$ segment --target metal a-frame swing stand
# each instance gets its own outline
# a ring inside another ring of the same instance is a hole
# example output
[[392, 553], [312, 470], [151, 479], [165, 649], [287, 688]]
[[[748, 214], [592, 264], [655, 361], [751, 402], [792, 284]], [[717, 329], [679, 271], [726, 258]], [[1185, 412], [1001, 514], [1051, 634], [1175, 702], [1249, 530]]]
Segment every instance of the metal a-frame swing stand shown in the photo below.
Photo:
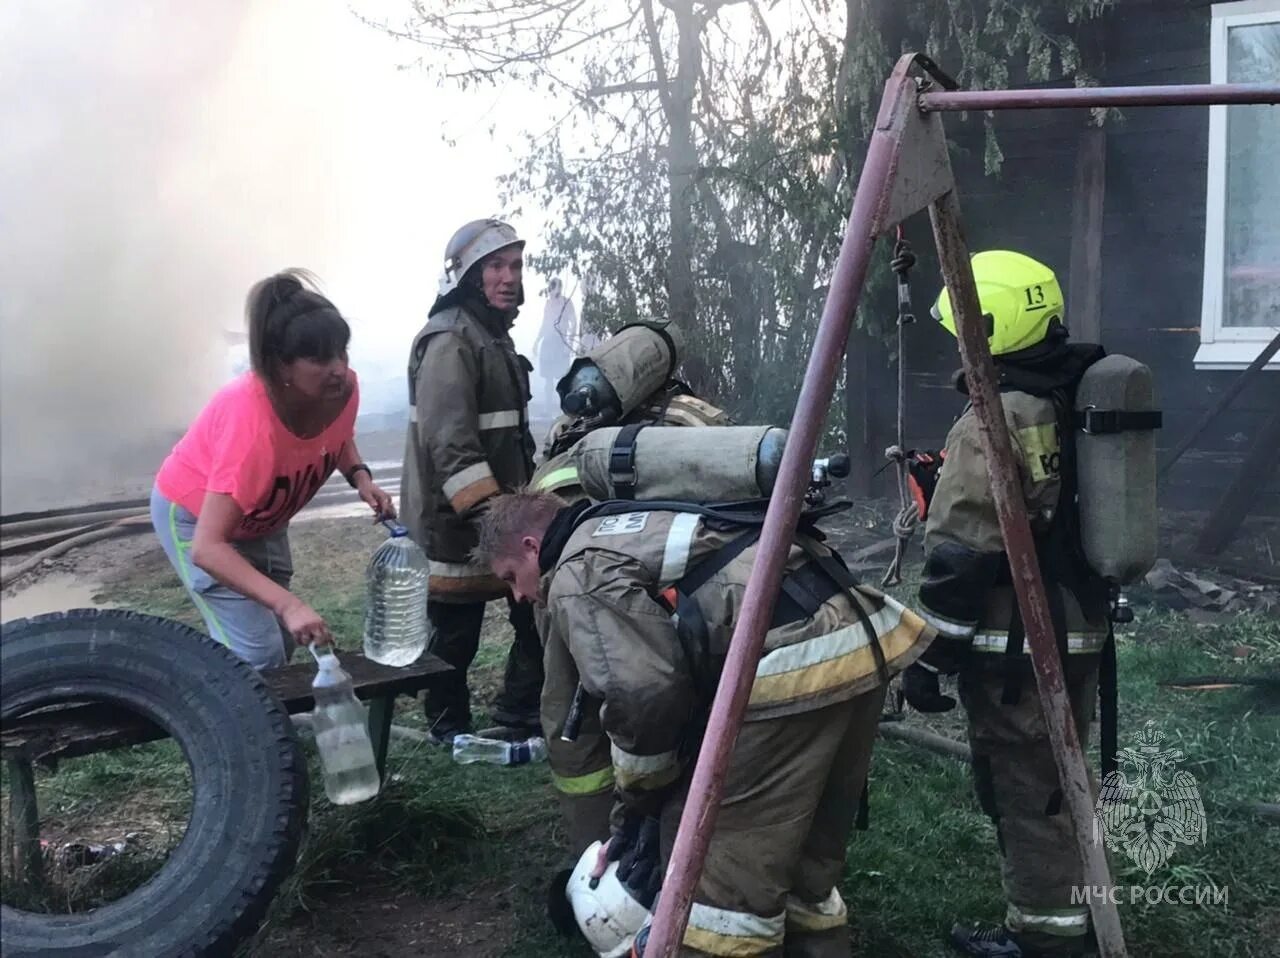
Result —
[[[1104, 850], [1093, 838], [1093, 804], [1083, 755], [1071, 714], [1048, 606], [984, 328], [940, 115], [941, 111], [1117, 106], [1280, 103], [1280, 86], [1210, 85], [986, 91], [960, 91], [926, 56], [908, 53], [899, 59], [888, 80], [866, 156], [742, 606], [713, 705], [648, 940], [645, 958], [674, 958], [678, 952], [713, 831], [730, 757], [741, 724], [809, 477], [809, 467], [830, 402], [875, 243], [905, 218], [928, 208], [945, 283], [956, 306], [957, 337], [972, 404], [979, 419], [996, 507], [1067, 810], [1073, 823], [1085, 886], [1103, 888], [1112, 885]], [[1118, 913], [1108, 894], [1089, 895], [1095, 932], [1103, 958], [1120, 958], [1127, 954]]]

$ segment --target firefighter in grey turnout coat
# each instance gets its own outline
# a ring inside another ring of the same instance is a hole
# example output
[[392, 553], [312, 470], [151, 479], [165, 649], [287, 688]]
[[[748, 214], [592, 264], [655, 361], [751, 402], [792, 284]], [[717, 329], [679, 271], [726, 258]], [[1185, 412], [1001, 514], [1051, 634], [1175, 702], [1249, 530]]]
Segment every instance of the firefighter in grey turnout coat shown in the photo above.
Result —
[[[680, 955], [783, 955], [819, 957], [850, 955], [846, 908], [836, 887], [843, 870], [847, 841], [857, 811], [888, 678], [918, 658], [933, 634], [920, 618], [890, 598], [853, 583], [834, 554], [813, 536], [800, 532], [787, 558], [785, 586], [758, 666], [744, 724], [736, 743], [704, 873], [700, 880]], [[635, 501], [566, 505], [556, 496], [528, 493], [498, 498], [482, 519], [480, 554], [519, 596], [544, 606], [547, 641], [563, 644], [564, 659], [546, 663], [566, 688], [580, 682], [607, 734], [617, 803], [609, 857], [617, 857], [649, 818], [658, 820], [663, 863], [672, 847], [707, 713], [756, 552], [756, 536], [742, 527], [695, 511], [648, 510]], [[543, 698], [543, 722], [550, 738], [560, 732], [563, 702]]]
[[439, 676], [428, 690], [424, 703], [433, 738], [445, 743], [472, 726], [467, 671], [477, 651], [486, 601], [506, 597], [514, 636], [505, 671], [504, 684], [494, 704], [494, 721], [517, 728], [535, 728], [542, 677], [541, 648], [529, 606], [512, 602], [506, 587], [469, 557], [476, 543], [476, 519], [494, 495], [524, 486], [533, 474], [533, 448], [527, 417], [530, 363], [517, 352], [508, 333], [524, 296], [521, 277], [523, 241], [508, 224], [495, 220], [476, 220], [461, 227], [447, 244], [445, 280], [425, 326], [414, 339], [409, 362], [410, 418], [404, 464], [403, 518], [429, 560], [428, 616], [431, 632], [428, 650], [453, 666], [455, 671]]
[[[596, 709], [585, 715], [572, 741], [565, 741], [559, 733], [577, 692], [577, 676], [563, 636], [548, 637], [540, 622], [539, 631], [544, 641], [545, 680], [542, 695], [543, 713], [557, 716], [547, 742], [553, 784], [566, 826], [569, 850], [575, 857], [594, 841], [607, 839], [613, 801], [614, 777], [608, 740], [601, 727]], [[664, 427], [730, 426], [730, 419], [723, 410], [691, 394], [681, 381], [667, 378], [679, 359], [674, 355], [658, 364], [646, 364], [642, 357], [651, 349], [677, 345], [680, 337], [668, 334], [663, 344], [658, 333], [642, 323], [619, 330], [614, 339], [596, 346], [585, 358], [600, 365], [622, 399], [619, 418], [607, 425], [643, 424]], [[551, 492], [572, 503], [586, 499], [574, 456], [586, 436], [602, 427], [585, 418], [563, 415], [552, 426], [547, 441], [547, 458], [536, 470], [529, 486], [532, 491]], [[618, 337], [629, 337], [625, 346]]]

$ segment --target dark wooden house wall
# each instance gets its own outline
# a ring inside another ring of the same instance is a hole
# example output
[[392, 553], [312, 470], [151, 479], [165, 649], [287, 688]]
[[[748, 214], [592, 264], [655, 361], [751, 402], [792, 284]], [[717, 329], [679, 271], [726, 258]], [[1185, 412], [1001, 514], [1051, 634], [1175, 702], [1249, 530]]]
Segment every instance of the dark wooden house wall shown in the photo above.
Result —
[[[1101, 229], [1100, 315], [1093, 320], [1107, 349], [1133, 356], [1152, 367], [1166, 422], [1158, 438], [1162, 451], [1176, 444], [1238, 373], [1196, 371], [1192, 360], [1199, 345], [1206, 208], [1208, 109], [1203, 107], [1132, 108], [1106, 124]], [[946, 118], [967, 237], [972, 250], [1003, 247], [1022, 250], [1055, 267], [1065, 290], [1078, 293], [1066, 303], [1069, 326], [1088, 329], [1091, 321], [1072, 312], [1081, 284], [1098, 283], [1097, 276], [1071, 276], [1073, 215], [1077, 201], [1077, 166], [1088, 127], [1087, 110], [1004, 112], [996, 115], [996, 129], [1004, 160], [999, 175], [986, 176], [983, 166], [984, 135], [980, 116]], [[1100, 80], [1108, 85], [1209, 82], [1210, 3], [1119, 0], [1095, 31], [1106, 65]], [[910, 374], [907, 432], [912, 445], [938, 447], [964, 401], [948, 384], [958, 361], [954, 340], [926, 317], [940, 284], [926, 216], [908, 223], [907, 234], [922, 255], [912, 283], [920, 322], [910, 329], [907, 349]], [[1162, 504], [1176, 508], [1209, 508], [1218, 498], [1272, 409], [1280, 405], [1280, 373], [1267, 371], [1238, 397], [1173, 469], [1162, 489]], [[892, 370], [873, 372], [869, 418], [887, 430], [893, 422]], [[1273, 476], [1258, 493], [1256, 511], [1280, 516], [1280, 478]], [[867, 449], [882, 448], [888, 433], [867, 443]]]

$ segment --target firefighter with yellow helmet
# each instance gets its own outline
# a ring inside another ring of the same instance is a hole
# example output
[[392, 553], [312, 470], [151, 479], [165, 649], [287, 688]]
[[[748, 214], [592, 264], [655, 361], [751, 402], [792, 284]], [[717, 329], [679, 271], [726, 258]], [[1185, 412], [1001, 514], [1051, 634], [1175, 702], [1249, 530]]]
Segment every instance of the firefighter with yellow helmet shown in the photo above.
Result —
[[[904, 677], [904, 691], [921, 711], [944, 711], [956, 702], [938, 692], [937, 674], [928, 667], [960, 673], [960, 697], [968, 716], [975, 789], [984, 812], [995, 822], [1002, 853], [1007, 912], [1002, 926], [952, 928], [952, 943], [966, 955], [1085, 954], [1089, 947], [1089, 908], [1071, 901], [1070, 889], [1083, 881], [1029, 659], [990, 488], [977, 415], [970, 406], [947, 434], [946, 457], [928, 511], [920, 611], [939, 632], [928, 662]], [[1070, 557], [1055, 533], [1065, 519], [1059, 397], [1095, 357], [1099, 347], [1068, 345], [1061, 286], [1050, 268], [1018, 252], [995, 250], [973, 256], [973, 270], [1001, 392], [1028, 513], [1044, 559], [1049, 550], [1063, 553], [1044, 563], [1044, 580], [1066, 648], [1065, 667], [1069, 695], [1080, 741], [1086, 743], [1097, 687], [1097, 661], [1107, 637], [1106, 595], [1083, 589], [1067, 575]], [[944, 288], [932, 313], [954, 335], [955, 312]]]
[[[1072, 888], [1083, 884], [1081, 869], [1033, 675], [992, 494], [978, 417], [970, 406], [947, 436], [945, 456], [927, 511], [924, 578], [919, 590], [920, 612], [939, 633], [923, 660], [904, 674], [903, 687], [908, 701], [923, 712], [942, 712], [956, 703], [939, 691], [938, 672], [959, 673], [959, 694], [967, 716], [976, 792], [981, 806], [997, 826], [1007, 913], [999, 926], [955, 925], [950, 941], [962, 953], [973, 956], [1088, 955], [1095, 949], [1087, 906], [1072, 900]], [[1098, 693], [1100, 664], [1111, 647], [1109, 583], [1088, 563], [1081, 547], [1075, 399], [1084, 375], [1105, 356], [1101, 346], [1068, 343], [1063, 292], [1052, 269], [1018, 251], [994, 250], [973, 255], [972, 265], [1005, 414], [1050, 605], [1073, 715], [1081, 743], [1086, 743]], [[955, 335], [955, 314], [946, 288], [933, 306], [933, 316]]]

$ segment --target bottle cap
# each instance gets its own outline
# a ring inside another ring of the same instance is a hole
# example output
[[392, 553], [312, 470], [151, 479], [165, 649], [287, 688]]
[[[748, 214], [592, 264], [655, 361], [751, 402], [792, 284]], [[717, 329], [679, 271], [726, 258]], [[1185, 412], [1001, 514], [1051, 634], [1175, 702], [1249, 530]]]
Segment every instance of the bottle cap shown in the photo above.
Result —
[[389, 519], [382, 520], [382, 523], [389, 531], [391, 538], [400, 538], [408, 535], [408, 529], [405, 527]]
[[338, 684], [338, 680], [335, 673], [341, 671], [339, 659], [333, 651], [328, 649], [323, 652], [318, 652], [313, 644], [307, 647], [317, 662], [317, 673], [316, 678], [313, 682], [313, 687], [326, 687]]

